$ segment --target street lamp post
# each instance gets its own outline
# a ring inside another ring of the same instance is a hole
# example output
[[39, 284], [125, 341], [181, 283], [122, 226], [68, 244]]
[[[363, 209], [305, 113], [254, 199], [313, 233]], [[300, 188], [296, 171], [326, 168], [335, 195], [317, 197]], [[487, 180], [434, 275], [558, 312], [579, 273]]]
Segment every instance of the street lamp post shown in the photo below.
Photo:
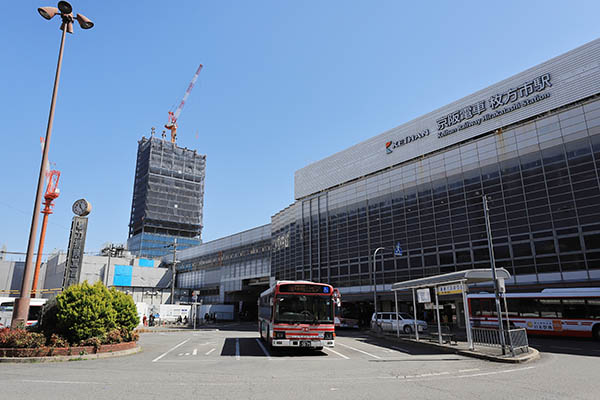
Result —
[[496, 310], [498, 317], [499, 337], [503, 355], [506, 354], [505, 338], [502, 317], [501, 307], [499, 297], [499, 288], [496, 271], [495, 260], [493, 249], [492, 235], [489, 216], [488, 198], [485, 193], [482, 197], [483, 202], [487, 236], [488, 238], [488, 244], [491, 266], [492, 277], [494, 285], [495, 302]]
[[[377, 298], [376, 277], [376, 255], [378, 251], [386, 249], [383, 247], [379, 247], [374, 251], [373, 260], [373, 277], [374, 299], [374, 311], [376, 319], [377, 323], [378, 322], [377, 305]], [[383, 269], [383, 255], [382, 257], [382, 271]]]
[[20, 297], [15, 300], [15, 307], [11, 326], [15, 328], [25, 324], [29, 310], [30, 298], [30, 290], [33, 262], [33, 258], [38, 220], [40, 212], [45, 172], [45, 167], [48, 157], [48, 153], [54, 116], [54, 112], [59, 81], [66, 33], [73, 33], [73, 22], [76, 18], [82, 29], [88, 29], [92, 28], [94, 24], [84, 16], [78, 13], [76, 17], [73, 17], [71, 5], [65, 1], [59, 1], [58, 8], [52, 7], [42, 7], [37, 9], [42, 17], [49, 20], [56, 15], [60, 15], [62, 22], [60, 28], [62, 32], [60, 47], [49, 116], [46, 133], [42, 159], [39, 173], [37, 189], [29, 237], [22, 284], [21, 283]]

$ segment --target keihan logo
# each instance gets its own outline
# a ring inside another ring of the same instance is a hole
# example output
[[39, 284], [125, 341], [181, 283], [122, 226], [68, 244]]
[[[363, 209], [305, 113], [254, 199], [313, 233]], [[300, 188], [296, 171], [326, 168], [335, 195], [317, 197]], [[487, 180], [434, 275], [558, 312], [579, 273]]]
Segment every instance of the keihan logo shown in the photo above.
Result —
[[392, 147], [391, 149], [392, 141], [388, 141], [386, 144], [386, 154], [389, 154], [393, 152]]
[[406, 136], [405, 138], [399, 140], [386, 142], [386, 154], [392, 154], [393, 150], [399, 147], [412, 142], [428, 136], [430, 133], [428, 129], [419, 132], [415, 134]]

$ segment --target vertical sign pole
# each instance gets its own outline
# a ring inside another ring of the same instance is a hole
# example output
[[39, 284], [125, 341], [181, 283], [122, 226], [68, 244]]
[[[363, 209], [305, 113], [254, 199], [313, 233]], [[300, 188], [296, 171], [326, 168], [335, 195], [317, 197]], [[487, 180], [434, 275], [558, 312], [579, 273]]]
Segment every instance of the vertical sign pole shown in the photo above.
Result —
[[417, 322], [417, 304], [415, 298], [415, 290], [413, 287], [412, 291], [413, 303], [413, 315], [415, 336], [417, 341], [419, 340], [419, 336]]
[[399, 327], [399, 317], [398, 306], [397, 291], [394, 291], [395, 301], [396, 319], [397, 337], [399, 337], [399, 332], [400, 334]]
[[441, 325], [440, 319], [439, 308], [438, 295], [437, 290], [437, 286], [434, 286], [435, 296], [435, 303], [437, 320], [438, 336], [438, 340], [440, 345], [442, 345]]
[[467, 286], [464, 281], [461, 282], [462, 290], [463, 304], [467, 337], [468, 344], [470, 350], [474, 350], [474, 346], [473, 343], [471, 326], [469, 312], [470, 312], [467, 297]]

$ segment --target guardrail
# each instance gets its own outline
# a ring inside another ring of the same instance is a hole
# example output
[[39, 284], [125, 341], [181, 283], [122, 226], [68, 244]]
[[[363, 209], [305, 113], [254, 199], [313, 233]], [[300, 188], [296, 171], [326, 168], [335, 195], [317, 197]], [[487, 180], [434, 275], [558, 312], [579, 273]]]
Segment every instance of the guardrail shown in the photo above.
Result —
[[[525, 328], [518, 328], [514, 329], [511, 329], [504, 331], [505, 341], [505, 346], [510, 350], [513, 355], [515, 354], [515, 350], [519, 350], [523, 352], [529, 352], [528, 345], [528, 340], [526, 330]], [[496, 347], [501, 348], [502, 346], [500, 339], [500, 334], [498, 329], [490, 328], [473, 327], [472, 330], [474, 344], [491, 347]]]

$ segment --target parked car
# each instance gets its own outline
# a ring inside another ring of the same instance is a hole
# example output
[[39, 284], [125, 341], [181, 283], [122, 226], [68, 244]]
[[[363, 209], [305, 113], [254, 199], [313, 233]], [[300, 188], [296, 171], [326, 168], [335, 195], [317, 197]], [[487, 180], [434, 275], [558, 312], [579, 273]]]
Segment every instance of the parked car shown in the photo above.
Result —
[[[396, 331], [398, 323], [400, 331], [406, 334], [411, 334], [414, 330], [414, 319], [407, 313], [402, 312], [398, 313], [399, 321], [396, 320], [396, 312], [382, 312], [377, 314], [373, 313], [371, 321], [371, 328], [375, 330], [378, 326], [382, 331]], [[421, 320], [417, 320], [417, 326], [420, 333], [427, 329], [427, 323]]]

